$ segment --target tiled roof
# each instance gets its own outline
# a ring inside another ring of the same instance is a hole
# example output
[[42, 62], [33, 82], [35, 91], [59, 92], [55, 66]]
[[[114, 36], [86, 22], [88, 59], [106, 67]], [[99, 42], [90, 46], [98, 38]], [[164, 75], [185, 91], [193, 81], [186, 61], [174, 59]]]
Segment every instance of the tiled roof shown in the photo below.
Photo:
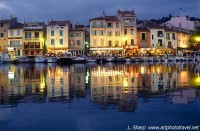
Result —
[[129, 11], [127, 10], [123, 10], [125, 11], [118, 10], [117, 13], [124, 15], [128, 14], [135, 15], [135, 14], [134, 10]]
[[50, 25], [55, 25], [64, 26], [70, 23], [70, 21], [56, 21], [52, 20], [47, 24]]
[[9, 28], [12, 29], [23, 29], [24, 28], [24, 24], [20, 23], [19, 23], [13, 27]]
[[3, 20], [0, 20], [0, 23], [7, 23], [11, 22], [11, 19], [7, 19]]
[[137, 31], [144, 31], [149, 32], [151, 31], [147, 28], [141, 27], [137, 27]]
[[90, 21], [93, 20], [99, 20], [112, 21], [119, 21], [119, 19], [115, 16], [100, 16], [102, 17], [98, 17], [96, 18], [90, 19]]
[[75, 25], [76, 30], [78, 28], [85, 28], [85, 25]]

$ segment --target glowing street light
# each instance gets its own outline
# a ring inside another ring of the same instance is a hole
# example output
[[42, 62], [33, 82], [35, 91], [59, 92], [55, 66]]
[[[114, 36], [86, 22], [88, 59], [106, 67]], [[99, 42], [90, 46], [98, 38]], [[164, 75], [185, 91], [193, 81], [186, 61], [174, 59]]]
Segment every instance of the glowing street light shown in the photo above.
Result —
[[195, 37], [195, 41], [200, 42], [200, 36], [196, 36], [198, 37]]

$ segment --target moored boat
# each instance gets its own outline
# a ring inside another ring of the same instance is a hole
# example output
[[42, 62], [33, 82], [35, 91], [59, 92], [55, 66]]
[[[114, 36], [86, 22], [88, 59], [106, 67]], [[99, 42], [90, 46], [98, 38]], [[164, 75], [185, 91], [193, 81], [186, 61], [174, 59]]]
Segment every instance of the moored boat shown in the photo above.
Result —
[[47, 61], [47, 59], [45, 57], [41, 56], [36, 56], [35, 58], [35, 62], [38, 63], [46, 63]]
[[71, 57], [71, 52], [65, 52], [61, 53], [61, 54], [59, 62], [61, 65], [68, 64], [72, 64], [73, 62], [72, 58]]
[[73, 59], [73, 62], [76, 63], [86, 63], [86, 59], [82, 56], [78, 55], [77, 57]]
[[9, 53], [5, 52], [3, 52], [0, 58], [0, 63], [12, 63], [14, 60], [15, 59], [11, 57]]

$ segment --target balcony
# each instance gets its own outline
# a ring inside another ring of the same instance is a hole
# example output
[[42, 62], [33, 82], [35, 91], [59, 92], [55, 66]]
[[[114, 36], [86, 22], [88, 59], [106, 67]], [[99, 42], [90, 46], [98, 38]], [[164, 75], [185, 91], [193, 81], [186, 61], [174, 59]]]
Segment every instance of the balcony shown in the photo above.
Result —
[[91, 28], [106, 28], [106, 25], [91, 25]]
[[29, 43], [24, 45], [24, 49], [40, 49], [40, 43], [36, 42], [34, 43]]
[[131, 22], [124, 22], [124, 26], [135, 26], [135, 23]]

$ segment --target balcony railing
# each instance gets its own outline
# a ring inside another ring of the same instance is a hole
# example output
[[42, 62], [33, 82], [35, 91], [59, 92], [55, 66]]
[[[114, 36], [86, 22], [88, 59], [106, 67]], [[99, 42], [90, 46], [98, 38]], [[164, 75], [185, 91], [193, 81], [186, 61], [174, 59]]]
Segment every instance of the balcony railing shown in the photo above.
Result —
[[129, 23], [124, 23], [124, 26], [135, 26], [135, 23], [131, 22]]
[[106, 28], [106, 25], [92, 25], [91, 28]]

